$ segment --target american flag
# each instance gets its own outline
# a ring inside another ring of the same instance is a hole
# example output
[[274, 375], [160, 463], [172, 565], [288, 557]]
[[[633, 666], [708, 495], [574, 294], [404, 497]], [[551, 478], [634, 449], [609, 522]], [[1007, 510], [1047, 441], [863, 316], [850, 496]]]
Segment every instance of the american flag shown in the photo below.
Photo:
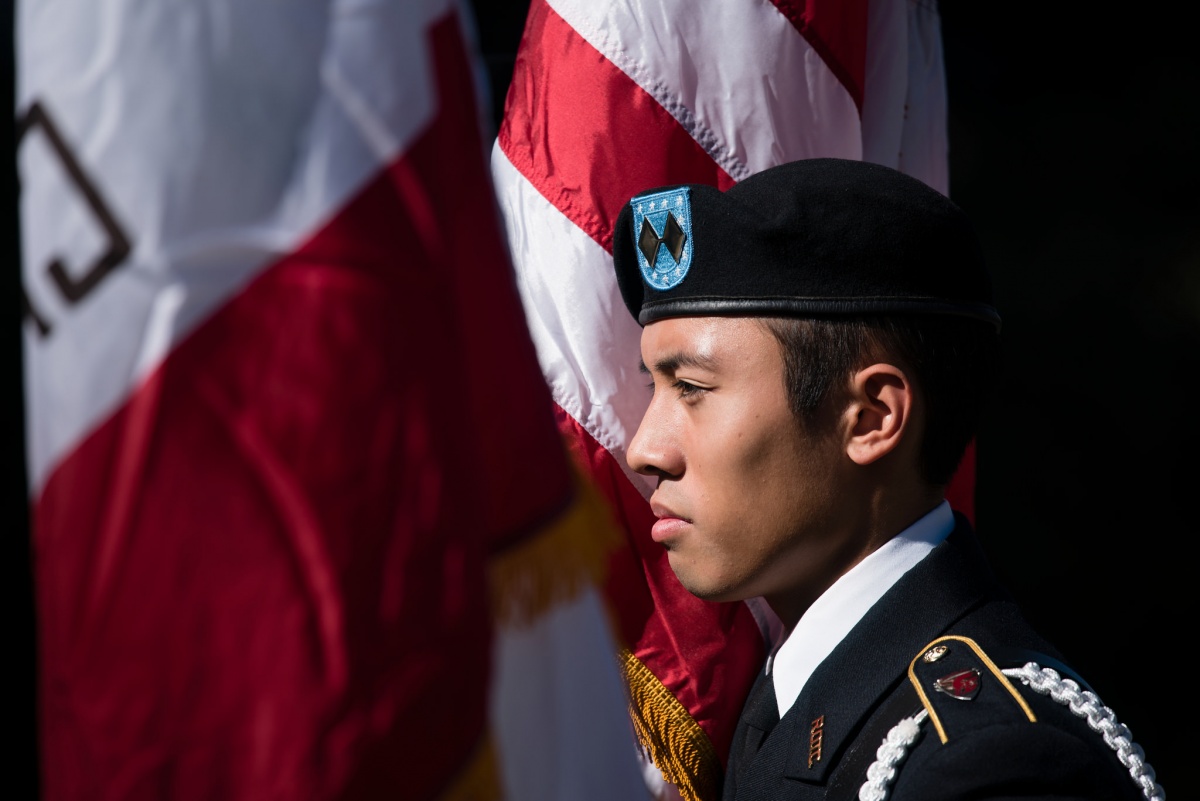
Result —
[[[724, 188], [766, 167], [806, 157], [832, 156], [881, 162], [917, 177], [944, 193], [948, 191], [946, 95], [938, 8], [928, 0], [734, 0], [532, 0], [491, 161], [525, 310], [543, 373], [551, 388], [559, 425], [626, 531], [626, 546], [613, 555], [605, 591], [618, 623], [637, 743], [659, 772], [660, 792], [705, 801], [719, 798], [723, 768], [741, 704], [764, 657], [764, 642], [775, 622], [760, 601], [720, 605], [694, 599], [675, 580], [663, 552], [649, 537], [651, 480], [628, 469], [624, 453], [649, 399], [637, 370], [640, 330], [621, 302], [611, 265], [612, 226], [621, 207], [633, 194], [658, 184], [707, 183]], [[973, 460], [969, 457], [950, 491], [953, 505], [973, 515]]]

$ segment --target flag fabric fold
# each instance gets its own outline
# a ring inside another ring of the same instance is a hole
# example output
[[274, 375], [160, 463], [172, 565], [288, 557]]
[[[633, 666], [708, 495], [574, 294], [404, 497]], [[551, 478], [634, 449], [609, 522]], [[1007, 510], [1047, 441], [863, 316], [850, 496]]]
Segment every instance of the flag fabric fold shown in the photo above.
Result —
[[[574, 473], [528, 333], [489, 177], [470, 19], [454, 0], [271, 3], [215, 0], [172, 6], [137, 0], [124, 4], [18, 3], [16, 33], [28, 443], [39, 668], [38, 709], [44, 799], [547, 799], [566, 786], [579, 798], [635, 797], [646, 792], [631, 753], [616, 647], [600, 594], [616, 529], [588, 479]], [[554, 740], [558, 759], [538, 760], [531, 735]], [[541, 685], [520, 686], [532, 665]]]
[[[621, 207], [632, 195], [652, 185], [706, 183], [724, 188], [764, 168], [800, 158], [829, 156], [877, 161], [915, 176], [948, 193], [945, 89], [937, 4], [910, 0], [727, 2], [723, 0], [647, 0], [637, 3], [587, 0], [531, 0], [491, 164], [530, 331], [561, 428], [578, 462], [596, 482], [625, 533], [626, 545], [611, 556], [605, 595], [619, 627], [636, 739], [663, 777], [659, 791], [701, 801], [718, 799], [724, 763], [742, 701], [765, 654], [765, 640], [775, 622], [760, 601], [719, 605], [694, 599], [674, 579], [663, 551], [650, 540], [652, 481], [629, 470], [624, 453], [649, 399], [638, 366], [640, 329], [624, 309], [611, 268], [612, 226]], [[955, 506], [972, 515], [973, 463], [969, 457], [950, 492]]]

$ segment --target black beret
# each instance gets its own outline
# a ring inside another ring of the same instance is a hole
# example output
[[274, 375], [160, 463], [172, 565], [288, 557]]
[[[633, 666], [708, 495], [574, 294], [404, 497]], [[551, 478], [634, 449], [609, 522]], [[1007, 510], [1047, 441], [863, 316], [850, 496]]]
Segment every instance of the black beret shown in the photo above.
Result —
[[856, 160], [822, 158], [789, 162], [752, 175], [723, 192], [705, 184], [682, 184], [646, 190], [628, 201], [618, 216], [613, 241], [615, 270], [624, 302], [641, 326], [668, 317], [729, 315], [814, 316], [912, 313], [957, 315], [989, 322], [999, 331], [1000, 316], [992, 304], [990, 283], [980, 243], [965, 213], [949, 199], [920, 180], [884, 166]]

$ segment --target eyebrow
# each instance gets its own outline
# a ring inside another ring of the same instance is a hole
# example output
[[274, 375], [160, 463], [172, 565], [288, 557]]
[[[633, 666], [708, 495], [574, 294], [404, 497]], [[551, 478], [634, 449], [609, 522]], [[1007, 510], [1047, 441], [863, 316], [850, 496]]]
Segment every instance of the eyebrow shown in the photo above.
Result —
[[[718, 361], [712, 357], [696, 353], [679, 351], [665, 356], [654, 363], [654, 371], [664, 374], [674, 374], [679, 368], [688, 367], [715, 372], [718, 366]], [[647, 375], [651, 372], [643, 360], [639, 360], [639, 371]]]

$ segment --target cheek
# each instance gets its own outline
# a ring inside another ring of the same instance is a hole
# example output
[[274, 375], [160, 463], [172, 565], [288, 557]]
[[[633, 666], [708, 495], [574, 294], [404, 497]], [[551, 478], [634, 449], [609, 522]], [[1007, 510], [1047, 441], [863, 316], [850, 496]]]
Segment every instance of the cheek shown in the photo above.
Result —
[[802, 442], [793, 427], [791, 418], [784, 419], [754, 420], [754, 424], [731, 431], [724, 446], [730, 466], [736, 466], [737, 472], [745, 476], [745, 481], [757, 484], [764, 482], [769, 484], [782, 483], [801, 472], [801, 466], [812, 456], [806, 443]]
[[701, 500], [707, 510], [716, 511], [727, 521], [741, 517], [756, 518], [776, 508], [789, 506], [796, 497], [802, 478], [801, 465], [805, 455], [793, 438], [772, 429], [742, 429], [726, 431], [725, 436], [709, 438], [701, 452], [696, 452], [688, 467], [698, 476], [703, 475]]
[[739, 473], [724, 484], [722, 492], [738, 492], [745, 515], [771, 531], [788, 528], [801, 517], [814, 513], [827, 497], [828, 482], [825, 478], [830, 455], [781, 425], [766, 436], [739, 440]]

